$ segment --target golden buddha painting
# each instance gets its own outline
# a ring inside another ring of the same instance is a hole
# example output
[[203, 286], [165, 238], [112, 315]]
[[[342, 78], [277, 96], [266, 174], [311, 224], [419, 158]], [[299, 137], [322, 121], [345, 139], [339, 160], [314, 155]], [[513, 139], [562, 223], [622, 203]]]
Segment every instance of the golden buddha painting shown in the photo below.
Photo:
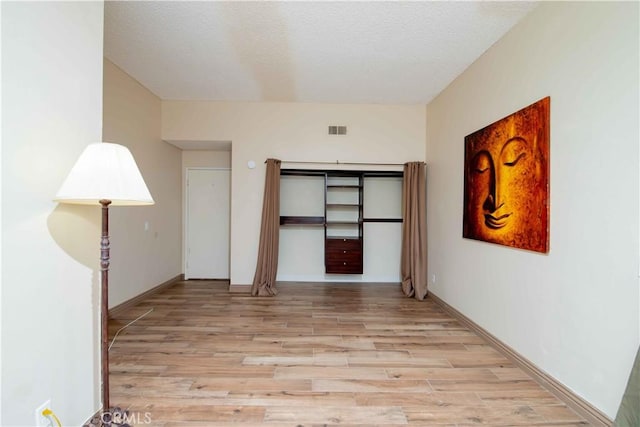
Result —
[[465, 137], [464, 192], [463, 237], [544, 253], [548, 253], [549, 237], [549, 178], [550, 98], [547, 97]]

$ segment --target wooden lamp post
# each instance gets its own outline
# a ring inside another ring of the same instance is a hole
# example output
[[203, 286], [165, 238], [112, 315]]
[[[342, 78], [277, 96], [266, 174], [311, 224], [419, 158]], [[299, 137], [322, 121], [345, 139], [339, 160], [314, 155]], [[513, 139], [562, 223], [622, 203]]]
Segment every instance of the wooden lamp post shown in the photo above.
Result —
[[109, 391], [108, 325], [108, 277], [110, 258], [109, 225], [109, 206], [153, 205], [154, 202], [134, 159], [129, 150], [121, 145], [110, 143], [94, 143], [87, 146], [73, 167], [56, 196], [54, 200], [61, 203], [96, 205], [102, 205], [102, 234], [100, 243], [101, 291], [101, 365], [103, 413], [110, 410]]

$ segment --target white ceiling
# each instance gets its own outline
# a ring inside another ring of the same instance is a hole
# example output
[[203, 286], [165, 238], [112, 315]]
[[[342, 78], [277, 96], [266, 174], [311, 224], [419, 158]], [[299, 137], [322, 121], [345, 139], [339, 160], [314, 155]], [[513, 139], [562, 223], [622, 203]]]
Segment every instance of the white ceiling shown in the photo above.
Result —
[[105, 7], [105, 56], [163, 99], [184, 100], [320, 102], [343, 103], [426, 104], [431, 100], [535, 6], [536, 2], [336, 2], [314, 1], [305, 2], [107, 1]]

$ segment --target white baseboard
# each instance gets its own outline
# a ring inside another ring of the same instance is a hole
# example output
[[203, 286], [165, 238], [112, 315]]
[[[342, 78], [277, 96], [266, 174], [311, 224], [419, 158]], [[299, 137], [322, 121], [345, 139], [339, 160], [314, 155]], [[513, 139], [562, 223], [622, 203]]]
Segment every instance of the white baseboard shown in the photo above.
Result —
[[457, 310], [445, 302], [435, 294], [429, 292], [428, 297], [467, 327], [489, 342], [492, 346], [528, 374], [539, 384], [544, 388], [552, 393], [561, 400], [592, 425], [599, 426], [612, 426], [613, 422], [608, 416], [568, 388], [556, 379], [542, 370], [533, 363]]
[[109, 318], [115, 318], [121, 313], [132, 307], [147, 298], [154, 294], [159, 292], [171, 286], [177, 282], [184, 280], [184, 274], [180, 274], [134, 297], [110, 309], [109, 310]]

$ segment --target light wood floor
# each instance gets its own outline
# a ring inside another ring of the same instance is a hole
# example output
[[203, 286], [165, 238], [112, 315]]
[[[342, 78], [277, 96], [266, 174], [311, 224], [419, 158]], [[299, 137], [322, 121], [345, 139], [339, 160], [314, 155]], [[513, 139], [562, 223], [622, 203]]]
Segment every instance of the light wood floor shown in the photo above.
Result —
[[241, 294], [229, 294], [225, 282], [194, 281], [182, 282], [146, 300], [110, 323], [112, 332], [153, 307], [153, 312], [121, 333], [111, 350], [111, 403], [130, 408], [142, 425], [149, 420], [153, 426], [171, 427], [348, 425], [383, 426], [411, 425], [420, 426], [512, 425], [537, 426], [559, 426], [588, 425], [582, 419], [477, 336], [445, 313], [431, 299], [421, 302], [402, 296], [398, 286], [347, 284], [288, 284], [279, 286], [280, 294], [274, 298], [256, 298]]

